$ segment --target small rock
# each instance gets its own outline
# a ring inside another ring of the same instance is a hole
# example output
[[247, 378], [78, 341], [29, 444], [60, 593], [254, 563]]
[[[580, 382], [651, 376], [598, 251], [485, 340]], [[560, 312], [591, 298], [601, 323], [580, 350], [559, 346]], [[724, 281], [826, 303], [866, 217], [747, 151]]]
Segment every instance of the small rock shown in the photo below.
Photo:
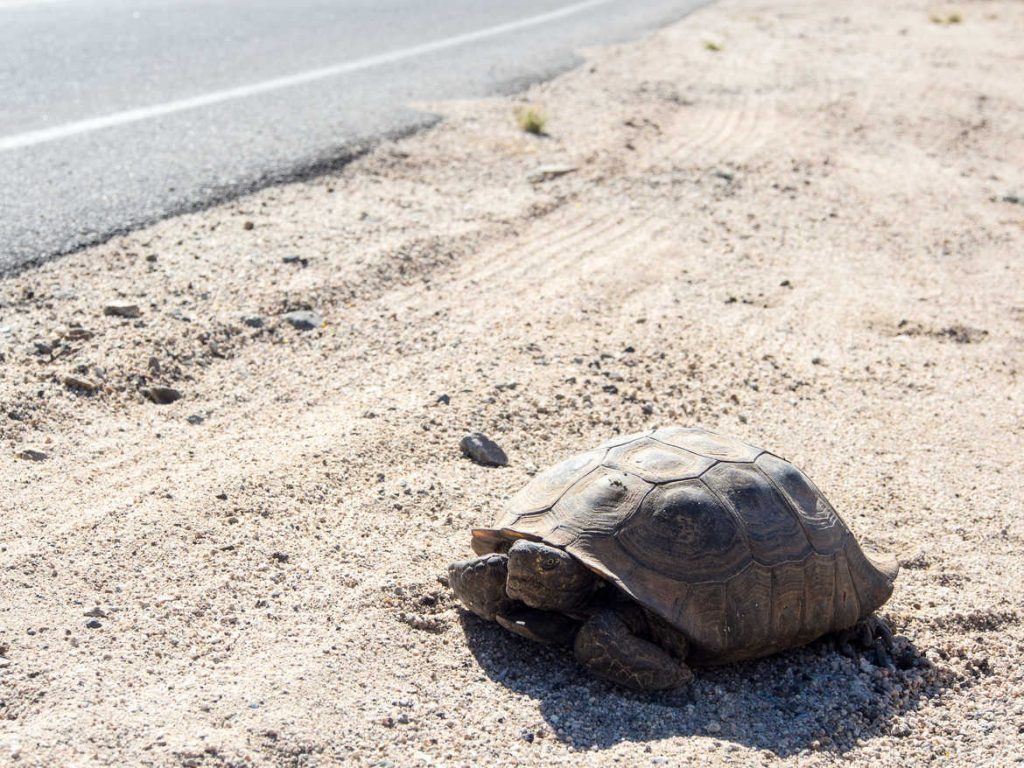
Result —
[[313, 330], [323, 325], [323, 318], [316, 312], [305, 310], [300, 310], [287, 313], [282, 317], [296, 330], [304, 331]]
[[436, 399], [437, 404], [446, 405], [450, 405], [450, 396], [446, 394], [442, 394]]
[[63, 334], [64, 338], [71, 340], [86, 340], [93, 337], [93, 333], [92, 332], [80, 326], [71, 326]]
[[99, 629], [102, 625], [100, 621], [94, 618], [86, 622], [85, 626], [90, 629]]
[[257, 329], [264, 327], [264, 318], [258, 315], [251, 315], [242, 317], [242, 323], [248, 327]]
[[34, 461], [42, 461], [48, 459], [48, 454], [34, 449], [24, 449], [17, 453], [18, 458]]
[[281, 563], [285, 563], [289, 561], [289, 554], [282, 552], [274, 552], [271, 556], [274, 560]]
[[527, 175], [527, 181], [534, 184], [548, 181], [573, 172], [578, 168], [570, 165], [553, 164], [538, 167]]
[[157, 386], [142, 389], [143, 396], [150, 401], [156, 404], [170, 404], [178, 400], [182, 397], [182, 393], [175, 389], [168, 387]]
[[205, 420], [205, 416], [201, 414], [193, 414], [188, 416], [186, 420], [189, 424], [193, 425], [197, 425], [202, 424]]
[[98, 606], [97, 606], [92, 609], [82, 614], [86, 617], [97, 618], [104, 618], [108, 615]]
[[507, 455], [495, 442], [480, 432], [473, 432], [463, 437], [460, 443], [460, 448], [463, 454], [475, 462], [485, 466], [506, 466], [508, 462]]
[[63, 385], [69, 389], [91, 393], [96, 391], [97, 385], [91, 381], [86, 379], [71, 375], [68, 375], [63, 378]]
[[134, 304], [116, 303], [112, 303], [104, 306], [103, 313], [108, 316], [113, 316], [132, 319], [140, 317], [142, 313], [138, 305]]
[[247, 220], [243, 224], [243, 229], [247, 231], [249, 231], [253, 230], [255, 225], [252, 221]]
[[282, 257], [282, 262], [286, 264], [295, 264], [299, 265], [303, 267], [307, 267], [309, 263], [308, 259], [297, 255], [290, 255]]

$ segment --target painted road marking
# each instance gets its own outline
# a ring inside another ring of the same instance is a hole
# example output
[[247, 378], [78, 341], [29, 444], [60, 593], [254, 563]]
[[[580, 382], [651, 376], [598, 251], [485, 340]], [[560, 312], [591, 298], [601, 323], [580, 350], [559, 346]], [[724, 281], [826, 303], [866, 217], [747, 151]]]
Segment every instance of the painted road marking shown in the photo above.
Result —
[[0, 151], [16, 150], [108, 128], [132, 123], [288, 88], [386, 65], [545, 24], [615, 1], [611, 0], [585, 0], [553, 11], [406, 48], [314, 69], [299, 73], [150, 106], [136, 108], [72, 122], [57, 126], [0, 137]]

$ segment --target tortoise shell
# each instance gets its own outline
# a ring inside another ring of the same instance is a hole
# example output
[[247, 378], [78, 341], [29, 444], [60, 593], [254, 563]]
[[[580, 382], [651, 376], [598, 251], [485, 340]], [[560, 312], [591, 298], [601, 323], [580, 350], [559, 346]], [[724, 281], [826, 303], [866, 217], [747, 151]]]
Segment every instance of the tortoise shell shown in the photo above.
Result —
[[473, 530], [473, 548], [479, 555], [506, 549], [512, 539], [525, 538], [558, 546], [686, 635], [693, 662], [715, 664], [769, 654], [854, 625], [889, 599], [898, 567], [894, 560], [867, 556], [839, 515], [810, 480], [789, 462], [761, 448], [698, 428], [669, 427], [612, 439], [593, 451], [570, 458], [541, 473], [514, 496], [493, 528]]

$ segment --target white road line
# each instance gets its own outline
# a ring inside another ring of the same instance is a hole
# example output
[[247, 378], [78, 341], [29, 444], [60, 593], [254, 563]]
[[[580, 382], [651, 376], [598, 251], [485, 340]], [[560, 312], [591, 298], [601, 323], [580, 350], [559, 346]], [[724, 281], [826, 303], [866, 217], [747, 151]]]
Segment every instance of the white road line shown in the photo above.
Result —
[[77, 135], [154, 118], [322, 80], [401, 61], [545, 24], [615, 1], [611, 0], [586, 0], [553, 11], [406, 48], [251, 84], [212, 92], [170, 102], [127, 110], [47, 128], [0, 137], [0, 152], [29, 147]]

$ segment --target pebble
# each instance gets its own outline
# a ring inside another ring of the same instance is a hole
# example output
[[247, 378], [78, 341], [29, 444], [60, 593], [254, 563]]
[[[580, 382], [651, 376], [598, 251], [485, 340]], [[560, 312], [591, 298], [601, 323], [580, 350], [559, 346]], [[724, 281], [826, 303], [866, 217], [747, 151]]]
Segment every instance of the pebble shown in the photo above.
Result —
[[86, 622], [85, 626], [90, 629], [99, 629], [102, 625], [100, 621], [94, 618]]
[[63, 379], [64, 386], [73, 390], [77, 390], [89, 393], [95, 392], [97, 388], [96, 384], [90, 380], [71, 375], [67, 375]]
[[138, 305], [134, 304], [116, 303], [112, 303], [104, 306], [103, 311], [104, 315], [111, 316], [134, 319], [140, 317], [142, 313]]
[[294, 329], [302, 331], [313, 330], [323, 325], [323, 318], [316, 312], [304, 310], [286, 313], [283, 317]]
[[22, 459], [34, 461], [42, 461], [48, 458], [48, 454], [34, 449], [23, 449], [17, 453], [17, 456]]
[[64, 338], [71, 340], [86, 340], [93, 337], [93, 333], [90, 331], [80, 326], [70, 326], [63, 334]]
[[258, 329], [264, 327], [265, 322], [262, 316], [256, 315], [251, 315], [242, 317], [242, 323], [248, 327]]
[[475, 462], [485, 466], [505, 466], [509, 463], [507, 456], [500, 446], [481, 432], [474, 432], [464, 436], [460, 442], [460, 448], [463, 454]]
[[189, 424], [193, 425], [197, 425], [202, 424], [205, 420], [205, 416], [201, 414], [193, 414], [188, 416], [186, 420]]
[[169, 404], [179, 400], [182, 396], [181, 392], [173, 388], [167, 387], [158, 386], [141, 389], [143, 396], [148, 400], [156, 404]]
[[527, 181], [534, 184], [549, 181], [573, 172], [577, 170], [576, 166], [560, 164], [550, 164], [541, 166], [530, 172], [527, 176]]

